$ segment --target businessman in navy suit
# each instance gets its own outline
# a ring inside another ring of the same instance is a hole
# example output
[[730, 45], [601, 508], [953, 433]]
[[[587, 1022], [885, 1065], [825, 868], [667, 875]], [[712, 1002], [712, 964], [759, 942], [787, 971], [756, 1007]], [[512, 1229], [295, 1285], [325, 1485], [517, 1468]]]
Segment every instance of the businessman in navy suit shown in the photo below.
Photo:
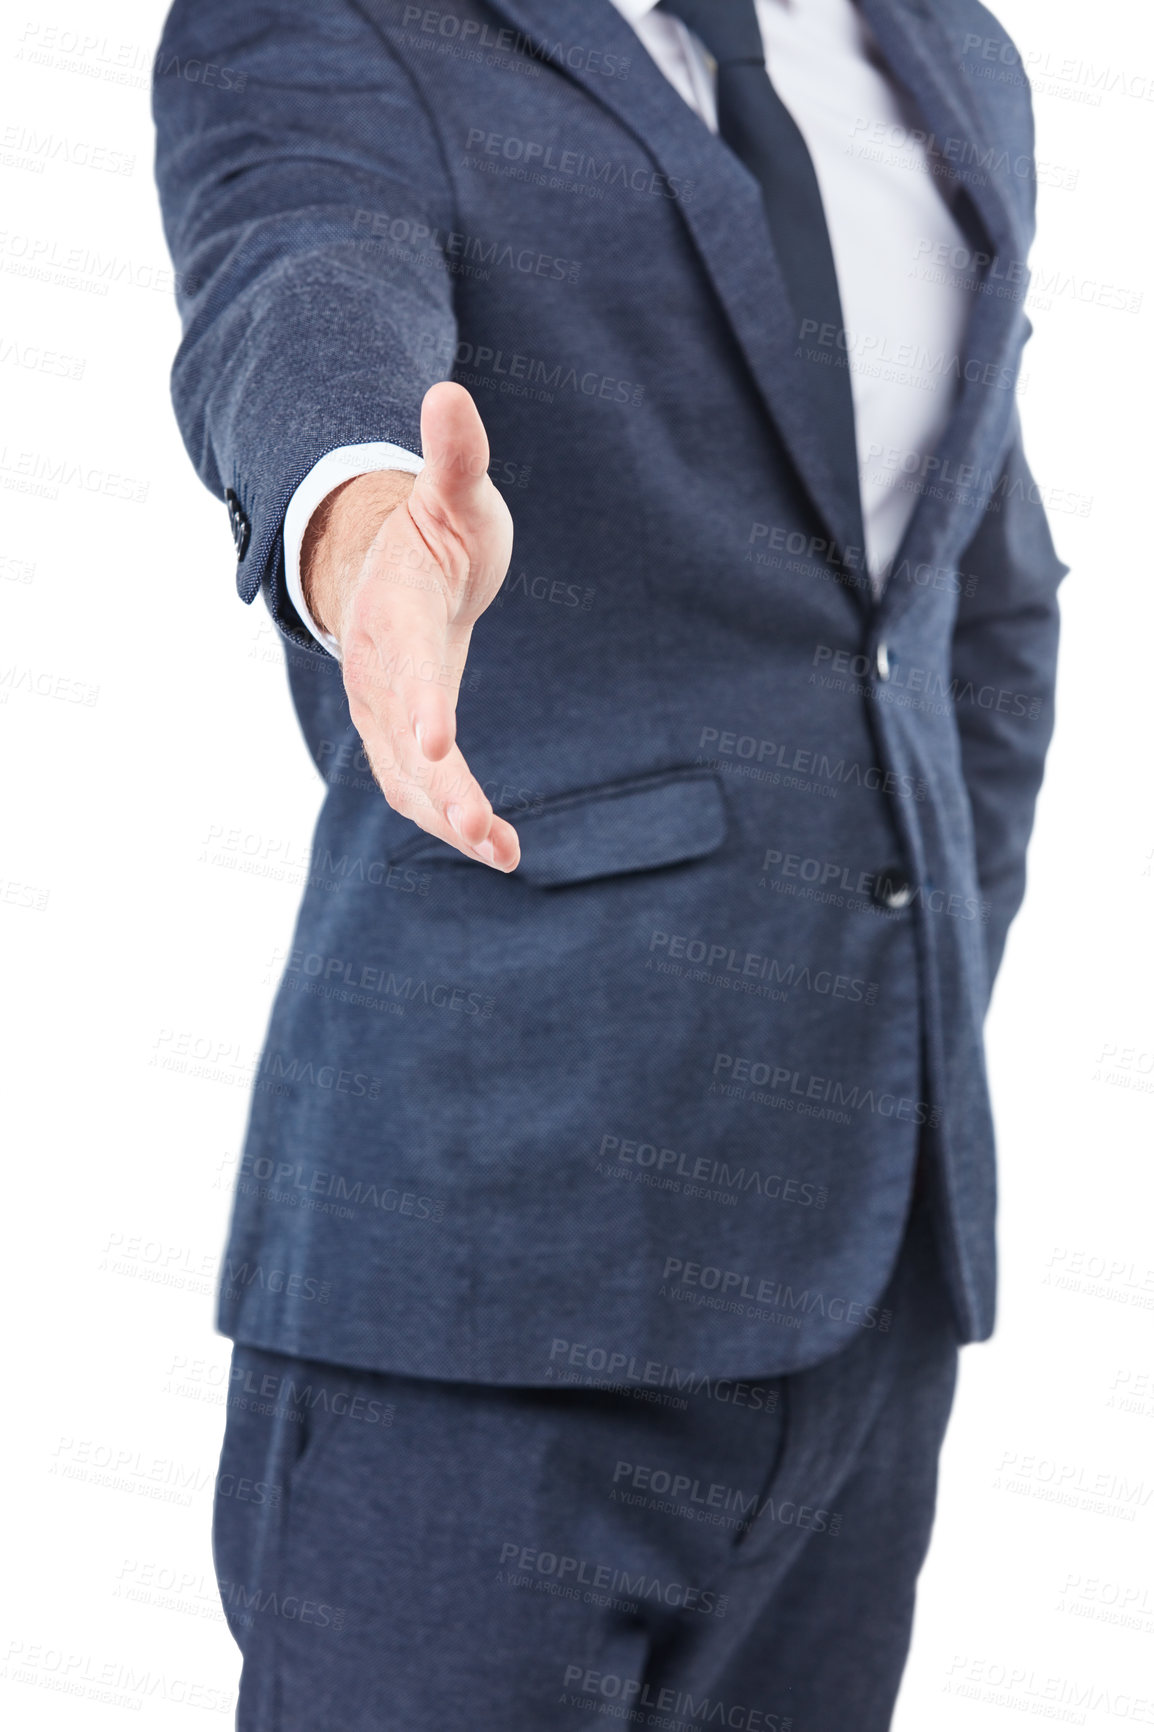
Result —
[[[244, 601], [262, 591], [281, 632], [300, 726], [326, 787], [302, 905], [257, 1073], [220, 1290], [219, 1326], [235, 1343], [214, 1536], [223, 1603], [244, 1656], [238, 1725], [248, 1731], [586, 1727], [608, 1716], [650, 1725], [871, 1732], [889, 1725], [906, 1650], [960, 1345], [990, 1335], [994, 1300], [994, 1155], [981, 1026], [1014, 912], [1052, 723], [1060, 563], [1022, 449], [1015, 404], [1035, 192], [1029, 95], [1004, 30], [976, 0], [328, 0], [264, 0], [255, 9], [177, 0], [156, 59], [157, 172], [185, 328], [172, 383], [179, 425], [202, 480], [228, 505]], [[268, 739], [245, 742], [258, 778]]]

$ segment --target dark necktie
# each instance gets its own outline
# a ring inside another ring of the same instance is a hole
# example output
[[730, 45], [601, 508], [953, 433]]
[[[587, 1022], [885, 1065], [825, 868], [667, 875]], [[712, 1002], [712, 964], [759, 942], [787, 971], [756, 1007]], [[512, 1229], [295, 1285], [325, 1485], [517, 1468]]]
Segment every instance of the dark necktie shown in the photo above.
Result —
[[835, 342], [814, 340], [822, 325], [842, 336], [843, 322], [836, 273], [817, 177], [804, 138], [769, 78], [754, 0], [659, 0], [660, 9], [683, 20], [716, 60], [719, 135], [760, 182], [770, 230], [791, 304], [798, 350], [823, 357], [799, 368], [799, 376], [819, 419], [830, 464], [843, 496], [851, 502], [860, 525], [860, 499], [852, 398], [845, 350]]

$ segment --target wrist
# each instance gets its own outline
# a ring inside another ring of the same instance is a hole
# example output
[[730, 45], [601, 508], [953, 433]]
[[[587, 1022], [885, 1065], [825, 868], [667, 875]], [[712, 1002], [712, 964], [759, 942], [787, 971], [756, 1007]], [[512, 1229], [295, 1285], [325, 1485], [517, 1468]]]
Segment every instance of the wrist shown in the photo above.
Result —
[[416, 478], [413, 474], [390, 469], [358, 475], [333, 489], [311, 515], [301, 544], [300, 567], [303, 594], [310, 613], [322, 629], [339, 638], [344, 604], [356, 581], [370, 546], [386, 518], [409, 498]]

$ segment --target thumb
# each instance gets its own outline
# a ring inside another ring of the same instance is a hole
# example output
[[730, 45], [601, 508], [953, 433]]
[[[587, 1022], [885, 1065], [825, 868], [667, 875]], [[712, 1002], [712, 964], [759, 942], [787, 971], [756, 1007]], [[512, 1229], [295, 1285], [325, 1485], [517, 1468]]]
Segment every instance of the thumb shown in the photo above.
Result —
[[479, 412], [470, 394], [461, 385], [446, 380], [430, 387], [423, 400], [421, 418], [421, 441], [425, 466], [413, 486], [426, 504], [451, 517], [467, 514], [488, 498], [492, 485], [488, 478], [489, 444]]

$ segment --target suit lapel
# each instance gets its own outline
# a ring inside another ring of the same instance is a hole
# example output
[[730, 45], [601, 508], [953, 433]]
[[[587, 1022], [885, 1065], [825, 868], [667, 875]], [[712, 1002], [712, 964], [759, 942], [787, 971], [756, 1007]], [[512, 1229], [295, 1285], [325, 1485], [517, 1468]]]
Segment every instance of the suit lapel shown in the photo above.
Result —
[[769, 234], [758, 182], [688, 106], [648, 56], [635, 32], [607, 0], [489, 0], [490, 4], [542, 47], [595, 44], [630, 61], [627, 78], [611, 78], [587, 67], [588, 54], [557, 55], [552, 61], [633, 133], [666, 174], [693, 182], [700, 195], [678, 204], [761, 395], [831, 540], [841, 548], [860, 544], [860, 505], [856, 495], [846, 498], [828, 461], [821, 426], [811, 411], [783, 278]]
[[[943, 478], [922, 490], [894, 563], [894, 572], [879, 605], [887, 624], [897, 618], [919, 591], [912, 574], [921, 563], [936, 564], [949, 542], [956, 545], [959, 527], [966, 546], [984, 509], [979, 487], [956, 481], [970, 467], [979, 472], [997, 460], [1015, 407], [1014, 391], [1004, 387], [1022, 337], [1024, 310], [1015, 296], [977, 292], [960, 359], [961, 377], [953, 412], [934, 456], [934, 476]], [[930, 12], [914, 0], [858, 0], [892, 72], [914, 98], [937, 150], [958, 161], [962, 180], [985, 233], [984, 246], [992, 255], [985, 281], [1006, 262], [1023, 258], [1029, 242], [1009, 191], [1008, 168], [998, 169], [999, 158], [1009, 159], [1005, 140], [988, 140], [956, 64], [956, 54]]]
[[[608, 0], [487, 0], [556, 65], [632, 133], [666, 173], [708, 191], [678, 205], [772, 419], [831, 540], [842, 549], [860, 540], [860, 501], [844, 495], [827, 460], [822, 428], [811, 410], [784, 283], [755, 178], [691, 110], [650, 58], [633, 30]], [[963, 163], [990, 161], [991, 148], [959, 75], [949, 41], [919, 0], [858, 0], [893, 74], [908, 90], [939, 147], [960, 140]], [[954, 411], [937, 451], [935, 473], [945, 475], [996, 458], [1014, 409], [1014, 392], [989, 384], [1011, 366], [1022, 332], [1022, 308], [1012, 297], [978, 293], [960, 360], [961, 379]], [[946, 485], [922, 491], [879, 606], [888, 619], [898, 615], [918, 591], [911, 574], [920, 562], [931, 561], [969, 508], [976, 524], [983, 506], [975, 487], [968, 509]], [[961, 176], [987, 237], [995, 263], [1023, 254], [1026, 242], [1003, 176], [976, 165]], [[627, 77], [609, 77], [589, 64], [589, 52], [565, 52], [597, 46], [630, 61]], [[867, 608], [872, 605], [859, 587], [853, 589]]]

